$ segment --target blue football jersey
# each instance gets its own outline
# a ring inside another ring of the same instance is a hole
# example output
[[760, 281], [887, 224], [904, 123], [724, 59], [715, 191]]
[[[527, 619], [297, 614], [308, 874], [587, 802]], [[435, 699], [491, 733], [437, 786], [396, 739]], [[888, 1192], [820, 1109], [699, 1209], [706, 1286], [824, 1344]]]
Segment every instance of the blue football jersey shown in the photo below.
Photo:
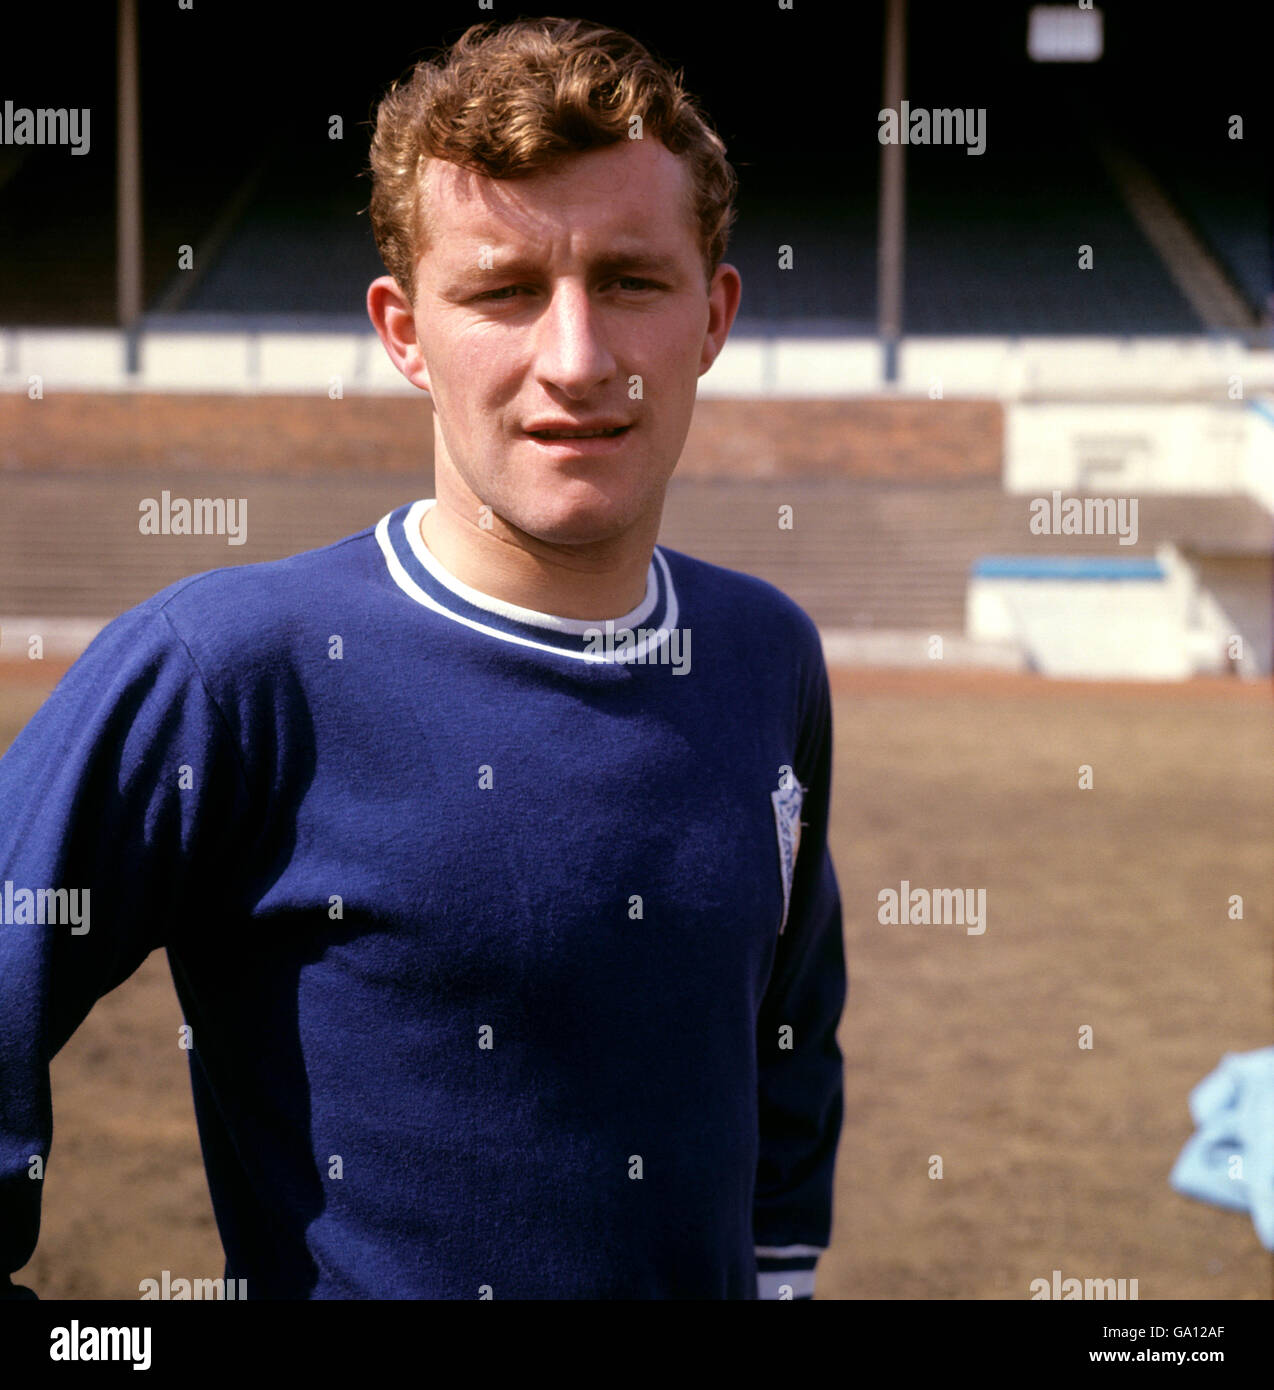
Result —
[[335, 544], [276, 562], [225, 568], [180, 581], [107, 625], [0, 760], [0, 1290], [33, 1254], [43, 1184], [28, 1177], [33, 1155], [51, 1159], [49, 1063], [93, 1005], [159, 947], [166, 950], [186, 1026], [197, 1124], [227, 1268], [250, 1298], [738, 1298], [807, 1296], [831, 1230], [833, 1173], [842, 1115], [842, 1057], [835, 1038], [846, 995], [840, 898], [827, 844], [832, 735], [828, 682], [816, 627], [797, 605], [764, 581], [656, 547], [642, 604], [611, 622], [560, 619], [488, 598], [446, 572], [420, 537], [426, 498]]

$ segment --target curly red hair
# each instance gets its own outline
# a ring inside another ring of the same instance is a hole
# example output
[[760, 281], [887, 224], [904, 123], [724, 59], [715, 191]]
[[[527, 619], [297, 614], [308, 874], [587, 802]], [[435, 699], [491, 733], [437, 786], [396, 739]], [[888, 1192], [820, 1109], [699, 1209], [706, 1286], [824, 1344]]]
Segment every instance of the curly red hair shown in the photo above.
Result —
[[426, 160], [441, 159], [495, 179], [511, 179], [547, 170], [567, 155], [617, 144], [639, 130], [688, 162], [693, 216], [709, 281], [723, 257], [733, 219], [737, 178], [725, 155], [725, 146], [694, 99], [681, 86], [681, 72], [672, 72], [631, 35], [584, 20], [549, 17], [474, 25], [438, 56], [416, 64], [407, 77], [394, 83], [379, 104], [370, 150], [370, 219], [380, 257], [410, 303], [414, 303], [414, 270], [427, 244], [428, 217], [422, 194], [422, 172]]

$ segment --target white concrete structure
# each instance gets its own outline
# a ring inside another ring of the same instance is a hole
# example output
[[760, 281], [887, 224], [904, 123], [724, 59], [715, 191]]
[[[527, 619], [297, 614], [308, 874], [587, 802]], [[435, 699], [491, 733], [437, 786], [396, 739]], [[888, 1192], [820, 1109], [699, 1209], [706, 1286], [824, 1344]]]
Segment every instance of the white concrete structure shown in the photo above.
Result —
[[1009, 493], [1045, 495], [1054, 488], [1070, 493], [1254, 495], [1267, 506], [1274, 506], [1274, 412], [1263, 400], [1213, 404], [1175, 401], [1108, 403], [1018, 402], [1006, 407], [1004, 485]]
[[[1227, 649], [1236, 629], [1172, 545], [1163, 545], [1152, 560], [1139, 557], [986, 557], [974, 567], [967, 594], [967, 635], [972, 641], [1020, 645], [1031, 668], [1053, 678], [1182, 680], [1197, 674], [1220, 674], [1228, 668]], [[1242, 674], [1256, 675], [1239, 663]]]
[[1096, 337], [945, 338], [908, 338], [899, 354], [903, 394], [928, 395], [937, 381], [944, 397], [971, 396], [1006, 400], [1100, 400], [1138, 395], [1146, 400], [1188, 395], [1223, 402], [1240, 386], [1246, 394], [1274, 389], [1274, 350], [1247, 348], [1238, 340], [1203, 337]]

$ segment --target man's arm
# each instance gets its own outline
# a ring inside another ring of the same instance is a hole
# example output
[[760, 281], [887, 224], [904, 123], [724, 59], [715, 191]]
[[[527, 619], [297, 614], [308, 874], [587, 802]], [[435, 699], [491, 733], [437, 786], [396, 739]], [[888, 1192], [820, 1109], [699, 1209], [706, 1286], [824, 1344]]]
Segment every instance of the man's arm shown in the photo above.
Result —
[[812, 1298], [816, 1262], [830, 1240], [835, 1162], [843, 1111], [843, 1059], [835, 1036], [847, 995], [840, 895], [827, 841], [831, 779], [832, 739], [830, 691], [820, 648], [812, 661], [806, 717], [794, 770], [805, 789], [801, 810], [802, 826], [786, 926], [778, 937], [774, 966], [758, 1016], [759, 1157], [754, 1204], [754, 1229], [760, 1298]]
[[234, 820], [233, 792], [239, 772], [225, 727], [184, 645], [153, 601], [109, 624], [63, 679], [0, 761], [0, 1298], [34, 1298], [34, 1292], [10, 1280], [30, 1259], [38, 1237], [41, 1196], [52, 1136], [49, 1063], [99, 998], [124, 981], [150, 953], [208, 909], [214, 893], [189, 870]]

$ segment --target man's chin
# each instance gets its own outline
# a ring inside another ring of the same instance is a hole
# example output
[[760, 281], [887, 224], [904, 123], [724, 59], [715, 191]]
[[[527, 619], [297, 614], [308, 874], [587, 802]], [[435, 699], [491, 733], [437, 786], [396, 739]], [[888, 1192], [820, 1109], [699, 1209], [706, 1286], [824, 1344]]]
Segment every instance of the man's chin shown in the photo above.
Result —
[[621, 540], [641, 522], [643, 515], [641, 504], [632, 499], [617, 499], [595, 493], [575, 499], [564, 496], [547, 503], [542, 497], [513, 513], [505, 513], [505, 519], [529, 536], [545, 544], [560, 546], [585, 546], [612, 543]]
[[586, 547], [613, 544], [621, 541], [632, 529], [632, 523], [619, 523], [602, 516], [576, 516], [567, 518], [535, 520], [532, 524], [519, 528], [527, 535], [544, 544], [559, 547]]

